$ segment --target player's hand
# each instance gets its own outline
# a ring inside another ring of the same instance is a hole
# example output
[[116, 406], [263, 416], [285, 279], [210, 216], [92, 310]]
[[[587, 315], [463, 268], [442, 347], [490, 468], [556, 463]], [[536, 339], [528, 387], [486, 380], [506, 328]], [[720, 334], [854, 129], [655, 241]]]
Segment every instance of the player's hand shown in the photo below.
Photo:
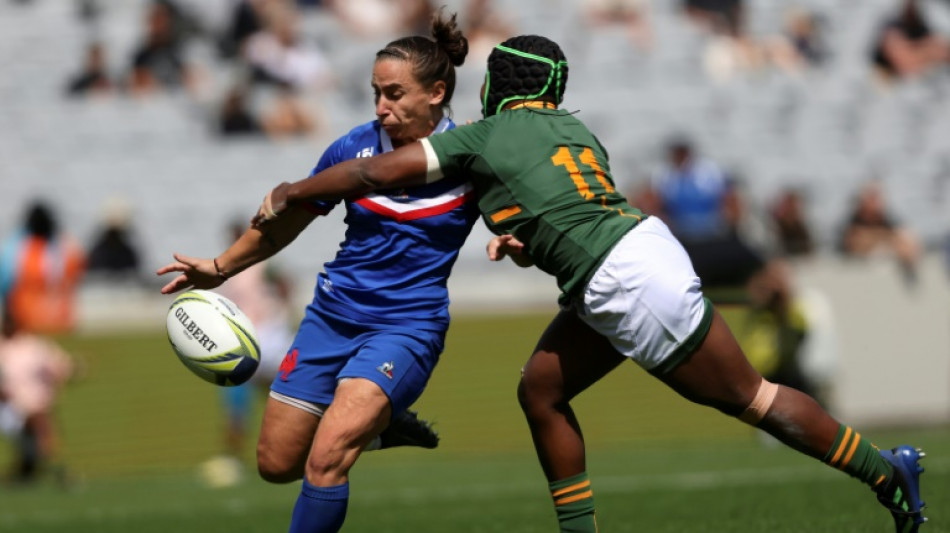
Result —
[[158, 269], [155, 274], [160, 275], [175, 272], [182, 273], [160, 289], [162, 294], [170, 294], [185, 289], [212, 289], [218, 287], [224, 282], [225, 278], [219, 275], [212, 259], [193, 258], [179, 254], [173, 254], [176, 261]]
[[502, 235], [494, 237], [490, 240], [487, 246], [487, 252], [488, 256], [491, 261], [499, 261], [503, 259], [508, 255], [516, 255], [522, 252], [524, 245], [512, 235]]
[[507, 256], [511, 258], [514, 263], [521, 267], [528, 267], [533, 266], [534, 262], [524, 249], [525, 245], [512, 235], [502, 235], [493, 238], [487, 245], [487, 252], [488, 256], [491, 261], [499, 261], [503, 259]]
[[282, 182], [266, 195], [256, 215], [252, 218], [251, 223], [256, 229], [270, 221], [277, 217], [287, 206], [287, 194], [291, 184], [287, 182]]

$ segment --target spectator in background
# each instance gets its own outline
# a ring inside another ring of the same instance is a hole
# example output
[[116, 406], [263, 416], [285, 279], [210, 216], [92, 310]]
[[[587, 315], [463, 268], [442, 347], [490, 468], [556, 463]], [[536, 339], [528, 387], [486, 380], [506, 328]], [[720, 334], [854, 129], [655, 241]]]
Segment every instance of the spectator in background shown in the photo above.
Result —
[[770, 213], [776, 233], [779, 252], [786, 257], [798, 257], [810, 255], [814, 250], [814, 244], [810, 229], [805, 217], [803, 205], [804, 200], [801, 192], [790, 187], [781, 192], [771, 208]]
[[649, 2], [645, 0], [585, 0], [583, 8], [589, 25], [594, 29], [609, 26], [619, 26], [625, 29], [631, 42], [640, 50], [648, 50], [652, 47], [653, 37], [652, 29], [649, 19]]
[[904, 0], [900, 12], [895, 16], [886, 20], [876, 36], [872, 56], [872, 61], [877, 70], [885, 80], [891, 80], [918, 77], [940, 66], [946, 66], [950, 58], [950, 47], [946, 39], [934, 33], [925, 19], [917, 0]]
[[226, 94], [217, 117], [217, 132], [224, 137], [236, 136], [259, 135], [264, 132], [259, 120], [249, 108], [247, 101], [247, 88], [240, 85], [234, 85]]
[[299, 91], [313, 89], [324, 89], [334, 85], [334, 78], [329, 61], [315, 45], [305, 43], [300, 37], [298, 27], [298, 18], [296, 10], [293, 6], [282, 1], [272, 1], [265, 4], [261, 12], [263, 28], [247, 38], [243, 53], [244, 60], [252, 68], [255, 81], [289, 87]]
[[464, 31], [468, 38], [469, 44], [469, 60], [471, 64], [484, 64], [495, 45], [513, 35], [515, 31], [510, 21], [501, 15], [492, 5], [491, 0], [470, 0], [466, 6], [466, 11], [463, 19], [465, 26]]
[[148, 8], [146, 16], [146, 28], [143, 41], [135, 51], [133, 55], [131, 72], [128, 82], [128, 88], [134, 94], [147, 94], [162, 90], [177, 89], [181, 87], [193, 88], [195, 83], [195, 74], [192, 67], [186, 64], [182, 52], [184, 42], [181, 34], [175, 27], [176, 15], [166, 2], [154, 1]]
[[921, 252], [921, 248], [917, 239], [910, 230], [904, 227], [888, 212], [881, 187], [878, 182], [869, 182], [859, 190], [855, 197], [854, 204], [841, 235], [840, 248], [845, 255], [858, 258], [866, 258], [879, 255], [895, 256], [907, 280], [912, 281], [916, 279], [917, 265]]
[[734, 323], [736, 337], [750, 362], [767, 380], [797, 389], [818, 400], [819, 389], [804, 370], [802, 363], [803, 347], [809, 331], [809, 325], [804, 304], [800, 301], [792, 287], [790, 274], [785, 263], [774, 260], [748, 284], [749, 305], [744, 310], [741, 318]]
[[0, 332], [0, 430], [14, 439], [16, 455], [10, 476], [12, 481], [19, 483], [34, 481], [47, 466], [60, 480], [64, 482], [62, 466], [57, 464], [59, 460], [60, 436], [53, 414], [54, 408], [61, 389], [74, 373], [72, 359], [57, 345], [47, 338], [26, 332], [8, 308], [2, 314], [2, 328]]
[[281, 139], [311, 135], [318, 131], [319, 122], [315, 119], [311, 108], [289, 88], [283, 86], [275, 93], [262, 113], [261, 121], [264, 130], [271, 139]]
[[709, 78], [718, 83], [726, 83], [741, 75], [757, 71], [765, 66], [767, 58], [765, 47], [747, 34], [743, 25], [743, 20], [739, 12], [734, 13], [730, 12], [710, 17], [708, 21], [708, 30], [711, 36], [706, 43], [702, 59], [704, 69]]
[[696, 155], [691, 141], [684, 136], [676, 136], [667, 145], [667, 158], [666, 163], [654, 180], [654, 186], [659, 194], [664, 218], [678, 238], [690, 241], [702, 240], [724, 235], [728, 230], [728, 225], [723, 213], [723, 203], [728, 190], [728, 184], [725, 174], [717, 164], [710, 160]]
[[769, 40], [767, 47], [771, 62], [783, 71], [795, 74], [799, 73], [808, 68], [821, 65], [827, 58], [829, 54], [823, 25], [818, 15], [813, 12], [800, 8], [792, 8], [787, 11], [783, 30], [781, 34]]
[[114, 84], [107, 71], [104, 45], [98, 41], [87, 46], [83, 63], [82, 70], [72, 77], [67, 84], [67, 94], [71, 96], [98, 95], [110, 93], [114, 88]]
[[218, 48], [222, 58], [231, 59], [241, 56], [245, 41], [251, 36], [264, 28], [261, 15], [262, 7], [268, 0], [237, 0], [233, 5], [228, 24], [219, 37]]
[[419, 34], [424, 35], [428, 33], [428, 24], [431, 19], [431, 14], [435, 9], [430, 0], [325, 0], [324, 5], [329, 8], [340, 21], [357, 38], [369, 38], [381, 35], [410, 34]]
[[763, 258], [740, 237], [739, 224], [743, 212], [739, 195], [717, 164], [695, 155], [691, 142], [683, 137], [676, 137], [668, 144], [668, 162], [654, 180], [660, 216], [683, 245], [692, 260], [695, 270], [706, 287], [741, 286], [765, 265]]
[[93, 241], [89, 252], [88, 271], [90, 275], [113, 281], [142, 281], [140, 269], [141, 264], [139, 251], [133, 242], [131, 231], [131, 217], [128, 205], [122, 199], [114, 198], [107, 201], [104, 210], [106, 214], [102, 226]]
[[682, 7], [688, 19], [706, 31], [713, 32], [720, 28], [726, 28], [728, 33], [739, 34], [744, 24], [744, 0], [683, 0]]
[[63, 333], [71, 330], [75, 324], [75, 301], [76, 289], [85, 269], [85, 255], [71, 237], [62, 233], [51, 208], [44, 202], [38, 201], [29, 206], [21, 229], [7, 239], [0, 250], [0, 300], [19, 328], [32, 333]]

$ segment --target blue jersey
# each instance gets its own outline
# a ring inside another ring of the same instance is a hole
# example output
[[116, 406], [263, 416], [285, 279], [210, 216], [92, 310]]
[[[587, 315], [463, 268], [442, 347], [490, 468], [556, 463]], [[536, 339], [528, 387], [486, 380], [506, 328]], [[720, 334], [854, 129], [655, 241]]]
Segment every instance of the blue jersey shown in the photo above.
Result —
[[[335, 258], [324, 265], [324, 271], [318, 275], [313, 304], [324, 310], [369, 324], [406, 326], [434, 330], [445, 330], [449, 324], [447, 280], [460, 249], [478, 216], [473, 189], [463, 178], [447, 178], [434, 183], [405, 189], [378, 190], [365, 196], [346, 200], [345, 238]], [[346, 160], [358, 157], [368, 157], [392, 150], [392, 142], [376, 120], [355, 128], [329, 146], [314, 169], [315, 173]], [[313, 201], [311, 208], [322, 214], [329, 212], [337, 202]], [[444, 131], [456, 125], [444, 117], [433, 133]]]

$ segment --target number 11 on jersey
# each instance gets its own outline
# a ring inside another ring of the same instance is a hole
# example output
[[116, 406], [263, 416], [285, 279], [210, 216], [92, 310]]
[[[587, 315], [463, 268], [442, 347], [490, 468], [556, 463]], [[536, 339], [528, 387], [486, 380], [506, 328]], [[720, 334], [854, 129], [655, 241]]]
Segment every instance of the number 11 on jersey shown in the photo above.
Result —
[[[550, 158], [555, 166], [564, 166], [575, 185], [580, 195], [586, 200], [590, 200], [596, 197], [595, 193], [591, 191], [590, 186], [584, 178], [576, 161], [567, 146], [560, 146], [555, 154]], [[593, 151], [590, 147], [584, 147], [580, 154], [580, 162], [593, 170], [599, 185], [597, 192], [601, 193], [601, 195], [615, 192], [614, 188], [608, 180]]]

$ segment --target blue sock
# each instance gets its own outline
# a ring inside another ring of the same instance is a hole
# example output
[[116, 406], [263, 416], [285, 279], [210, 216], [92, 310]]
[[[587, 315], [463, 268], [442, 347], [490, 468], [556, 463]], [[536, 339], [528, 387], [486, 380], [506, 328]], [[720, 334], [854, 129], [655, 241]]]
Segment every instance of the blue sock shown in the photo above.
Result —
[[346, 514], [349, 492], [348, 482], [341, 485], [329, 487], [317, 487], [312, 485], [304, 478], [301, 490], [293, 511], [291, 524], [289, 529], [290, 533], [335, 533], [339, 531], [343, 524]]

